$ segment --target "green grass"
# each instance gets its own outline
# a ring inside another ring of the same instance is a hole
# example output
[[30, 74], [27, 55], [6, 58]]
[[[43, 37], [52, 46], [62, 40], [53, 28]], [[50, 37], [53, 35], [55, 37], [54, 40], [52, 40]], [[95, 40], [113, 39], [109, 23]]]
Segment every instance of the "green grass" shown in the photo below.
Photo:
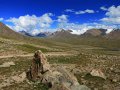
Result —
[[33, 85], [36, 86], [32, 89], [35, 90], [49, 90], [49, 87], [47, 85], [40, 83]]
[[119, 56], [120, 54], [120, 50], [118, 49], [92, 49], [92, 51], [91, 49], [92, 53], [100, 55], [115, 55]]
[[48, 50], [44, 48], [42, 48], [36, 47], [28, 44], [25, 44], [21, 45], [17, 45], [16, 48], [20, 50], [25, 51], [31, 53], [35, 52], [37, 50], [41, 50], [43, 52], [48, 52]]
[[102, 37], [87, 37], [81, 38], [83, 37], [79, 38], [81, 37], [76, 37], [64, 38], [60, 37], [62, 38], [53, 38], [49, 40], [62, 42], [74, 45], [87, 45], [92, 46], [105, 48], [112, 49], [119, 49], [120, 47], [120, 40], [118, 39], [109, 39]]
[[87, 58], [87, 56], [83, 54], [78, 54], [78, 55], [64, 56], [57, 56], [51, 57], [47, 57], [49, 62], [51, 63], [55, 63], [60, 64], [58, 63], [65, 64], [78, 64], [79, 65], [80, 64], [87, 65], [85, 64], [89, 62], [89, 58]]
[[105, 79], [101, 78], [102, 77], [92, 76], [92, 75], [88, 73], [89, 74], [87, 74], [83, 77], [81, 77], [81, 74], [75, 74], [75, 76], [76, 76], [79, 83], [82, 84], [83, 84], [83, 81], [82, 82], [81, 78], [85, 79], [83, 80], [86, 81], [84, 84], [86, 83], [87, 86], [93, 90], [95, 89], [93, 88], [98, 88], [99, 90], [103, 90], [103, 86], [105, 83]]

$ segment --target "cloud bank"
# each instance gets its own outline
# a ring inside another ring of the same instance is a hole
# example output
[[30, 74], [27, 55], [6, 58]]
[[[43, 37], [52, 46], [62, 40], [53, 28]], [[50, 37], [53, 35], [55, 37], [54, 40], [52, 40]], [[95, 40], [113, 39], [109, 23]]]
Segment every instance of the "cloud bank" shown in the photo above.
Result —
[[101, 21], [112, 24], [120, 24], [120, 6], [114, 7], [116, 6], [112, 6], [108, 8], [106, 14], [105, 13], [106, 17], [102, 18]]
[[36, 31], [36, 33], [43, 29], [47, 28], [51, 27], [50, 26], [53, 22], [52, 18], [50, 17], [52, 17], [52, 13], [48, 13], [44, 14], [42, 16], [38, 17], [35, 15], [30, 16], [30, 15], [21, 16], [18, 18], [11, 18], [5, 21], [13, 23], [13, 27], [12, 25], [11, 28], [17, 31], [25, 31], [29, 32], [33, 34], [35, 34]]

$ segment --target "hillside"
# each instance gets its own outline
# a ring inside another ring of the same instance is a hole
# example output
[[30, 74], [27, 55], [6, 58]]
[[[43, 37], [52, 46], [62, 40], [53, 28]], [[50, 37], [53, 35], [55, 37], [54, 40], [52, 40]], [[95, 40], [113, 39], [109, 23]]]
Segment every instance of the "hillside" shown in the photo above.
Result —
[[[100, 47], [112, 49], [116, 49], [120, 48], [120, 40], [118, 39], [114, 39], [116, 38], [110, 39], [108, 36], [106, 39], [107, 34], [106, 33], [106, 29], [91, 29], [85, 32], [85, 33], [81, 35], [77, 35], [71, 34], [69, 30], [65, 30], [57, 31], [54, 33], [53, 34], [50, 38], [46, 38], [50, 40], [48, 41], [55, 41], [63, 43], [66, 43], [74, 45], [87, 45]], [[120, 37], [118, 33], [116, 34], [118, 34], [117, 37], [117, 38]], [[110, 36], [112, 37], [110, 33], [109, 37]]]
[[120, 39], [120, 29], [116, 29], [106, 35], [107, 38], [114, 39]]
[[19, 33], [23, 35], [32, 37], [33, 36], [25, 31], [19, 31]]
[[70, 30], [66, 30], [62, 29], [53, 33], [52, 34], [50, 37], [51, 38], [62, 38], [60, 37], [65, 38], [69, 38], [79, 36], [77, 35], [71, 34], [72, 31]]
[[14, 31], [1, 22], [0, 23], [0, 37], [2, 37], [12, 39], [20, 40], [25, 38], [26, 37]]
[[93, 36], [102, 36], [107, 34], [105, 32], [107, 31], [104, 29], [89, 29], [91, 30], [87, 30], [84, 34], [80, 35], [84, 37], [85, 35], [86, 37]]

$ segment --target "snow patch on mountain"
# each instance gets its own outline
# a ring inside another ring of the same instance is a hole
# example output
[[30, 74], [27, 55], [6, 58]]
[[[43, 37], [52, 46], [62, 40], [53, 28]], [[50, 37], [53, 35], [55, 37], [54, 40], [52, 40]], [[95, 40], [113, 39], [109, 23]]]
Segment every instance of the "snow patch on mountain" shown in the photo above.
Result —
[[112, 29], [107, 29], [106, 34], [110, 33], [110, 32], [114, 30]]
[[72, 30], [71, 34], [73, 34], [80, 35], [84, 33], [88, 30], [88, 28], [84, 28], [80, 30]]

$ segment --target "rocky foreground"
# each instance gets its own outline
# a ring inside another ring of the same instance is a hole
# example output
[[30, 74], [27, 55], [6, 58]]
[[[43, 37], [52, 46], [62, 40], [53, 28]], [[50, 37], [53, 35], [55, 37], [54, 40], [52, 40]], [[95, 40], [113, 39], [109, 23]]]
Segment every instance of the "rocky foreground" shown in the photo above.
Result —
[[[34, 58], [32, 62], [32, 64], [30, 68], [27, 72], [27, 78], [32, 81], [41, 83], [49, 87], [49, 90], [90, 90], [87, 86], [83, 85], [80, 85], [77, 80], [75, 76], [64, 68], [65, 67], [59, 66], [51, 67], [49, 63], [48, 63], [46, 58], [41, 51], [37, 51], [34, 56]], [[38, 59], [39, 59], [41, 64], [39, 66], [39, 63], [33, 62]]]
[[[74, 55], [62, 56], [63, 55], [57, 56], [51, 56], [44, 54], [40, 51], [40, 53], [35, 53], [34, 58], [33, 55], [32, 55], [28, 57], [21, 57], [1, 58], [0, 61], [0, 90], [49, 90], [91, 90], [120, 90], [120, 65], [119, 63], [120, 57], [116, 55], [117, 56], [106, 55], [86, 54], [83, 53], [78, 55]], [[36, 60], [40, 60], [40, 62], [35, 62]]]

